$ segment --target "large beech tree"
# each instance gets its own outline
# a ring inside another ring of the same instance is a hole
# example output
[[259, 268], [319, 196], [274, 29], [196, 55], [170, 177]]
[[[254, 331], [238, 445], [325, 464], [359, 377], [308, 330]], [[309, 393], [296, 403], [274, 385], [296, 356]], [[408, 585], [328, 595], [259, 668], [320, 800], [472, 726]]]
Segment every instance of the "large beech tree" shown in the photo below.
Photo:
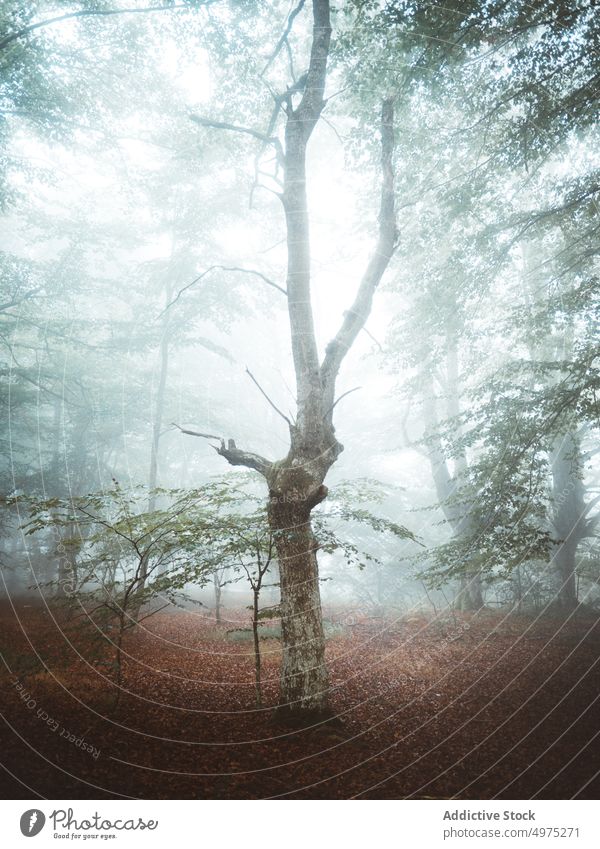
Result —
[[271, 135], [273, 127], [263, 135], [247, 128], [206, 119], [196, 119], [201, 125], [248, 134], [275, 148], [283, 180], [281, 199], [285, 215], [287, 247], [287, 282], [285, 291], [296, 383], [296, 414], [293, 421], [285, 416], [289, 431], [289, 451], [284, 458], [275, 461], [237, 447], [233, 440], [222, 440], [217, 450], [231, 465], [251, 468], [263, 475], [268, 486], [268, 518], [274, 537], [279, 561], [283, 652], [279, 717], [296, 722], [315, 722], [330, 716], [324, 634], [322, 622], [317, 555], [318, 545], [311, 524], [311, 511], [327, 497], [326, 476], [343, 449], [335, 433], [336, 383], [340, 367], [370, 313], [373, 297], [394, 252], [397, 240], [394, 193], [393, 153], [394, 149], [394, 97], [384, 99], [381, 106], [381, 161], [382, 177], [378, 239], [358, 287], [352, 307], [345, 314], [340, 327], [320, 358], [315, 332], [311, 296], [311, 264], [306, 165], [307, 147], [325, 105], [324, 96], [332, 30], [329, 0], [312, 0], [312, 37], [309, 65], [296, 106], [287, 92], [277, 100], [284, 106], [284, 141]]

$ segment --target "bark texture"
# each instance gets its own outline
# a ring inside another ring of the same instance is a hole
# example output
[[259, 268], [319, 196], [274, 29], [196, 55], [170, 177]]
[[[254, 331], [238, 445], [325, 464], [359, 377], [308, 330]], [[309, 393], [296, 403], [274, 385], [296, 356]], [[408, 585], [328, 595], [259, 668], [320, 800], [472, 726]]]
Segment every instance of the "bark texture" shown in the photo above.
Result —
[[312, 501], [300, 490], [271, 490], [269, 506], [269, 521], [274, 534], [280, 573], [281, 618], [283, 655], [281, 675], [279, 717], [293, 721], [303, 718], [307, 721], [327, 718], [330, 713], [328, 702], [328, 675], [325, 663], [325, 643], [322, 620], [317, 556], [317, 542], [312, 531], [310, 513], [313, 505], [326, 496], [327, 489], [322, 485]]

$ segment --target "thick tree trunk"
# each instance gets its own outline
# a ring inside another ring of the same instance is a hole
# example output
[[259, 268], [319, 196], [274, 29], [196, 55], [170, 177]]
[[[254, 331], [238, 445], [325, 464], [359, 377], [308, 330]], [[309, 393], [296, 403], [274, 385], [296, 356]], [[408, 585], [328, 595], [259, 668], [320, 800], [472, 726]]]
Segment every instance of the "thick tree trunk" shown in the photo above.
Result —
[[578, 605], [576, 573], [576, 554], [578, 545], [587, 534], [588, 528], [585, 520], [586, 510], [583, 481], [581, 479], [581, 454], [579, 441], [573, 432], [568, 432], [556, 438], [551, 456], [552, 476], [552, 500], [553, 504], [552, 525], [557, 541], [553, 554], [552, 561], [556, 570], [558, 582], [557, 599], [559, 606], [566, 611], [572, 610]]
[[467, 571], [460, 581], [460, 587], [456, 599], [456, 607], [460, 610], [467, 612], [472, 612], [481, 609], [484, 605], [481, 577], [481, 573], [477, 570]]
[[560, 607], [566, 612], [573, 610], [578, 605], [576, 571], [576, 553], [577, 543], [571, 540], [566, 541], [558, 544], [554, 553], [553, 560], [557, 575], [558, 583], [557, 600]]
[[272, 498], [269, 509], [269, 520], [274, 533], [279, 562], [283, 659], [281, 674], [279, 717], [304, 724], [330, 718], [332, 714], [328, 702], [328, 674], [325, 662], [325, 641], [322, 618], [317, 557], [316, 556], [317, 543], [311, 528], [310, 509], [290, 509], [289, 505]]

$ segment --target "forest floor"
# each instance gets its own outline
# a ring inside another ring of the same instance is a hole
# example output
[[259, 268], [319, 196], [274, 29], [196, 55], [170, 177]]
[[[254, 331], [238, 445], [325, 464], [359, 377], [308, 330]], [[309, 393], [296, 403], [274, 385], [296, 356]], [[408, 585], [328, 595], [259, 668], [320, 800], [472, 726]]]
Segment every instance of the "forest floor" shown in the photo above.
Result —
[[[264, 710], [255, 710], [252, 645], [226, 634], [247, 612], [227, 613], [230, 623], [219, 627], [199, 611], [158, 612], [125, 638], [124, 692], [117, 706], [107, 654], [95, 647], [82, 621], [60, 629], [44, 607], [24, 602], [3, 602], [0, 611], [2, 666], [2, 728], [0, 790], [4, 798], [389, 798], [598, 798], [600, 794], [600, 620], [582, 612], [566, 620], [548, 616], [536, 618], [486, 611], [440, 617], [412, 616], [396, 620], [361, 619], [329, 639], [327, 651], [334, 709], [341, 719], [339, 726], [325, 725], [293, 731], [273, 722], [280, 652], [278, 640], [263, 640]], [[343, 620], [344, 611], [328, 611], [329, 618]]]

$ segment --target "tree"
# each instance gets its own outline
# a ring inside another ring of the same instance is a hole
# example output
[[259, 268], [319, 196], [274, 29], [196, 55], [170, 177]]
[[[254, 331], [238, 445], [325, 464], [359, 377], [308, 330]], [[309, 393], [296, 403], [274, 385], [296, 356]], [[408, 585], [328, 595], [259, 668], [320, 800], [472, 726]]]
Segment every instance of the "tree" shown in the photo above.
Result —
[[384, 99], [381, 111], [381, 162], [383, 178], [379, 216], [379, 236], [376, 248], [361, 281], [354, 302], [320, 361], [314, 327], [310, 287], [311, 276], [306, 163], [307, 146], [325, 105], [324, 96], [331, 36], [329, 0], [312, 0], [313, 22], [309, 67], [301, 89], [290, 88], [278, 100], [285, 110], [283, 147], [276, 137], [232, 125], [201, 119], [202, 125], [249, 134], [275, 147], [283, 178], [281, 200], [285, 214], [288, 264], [286, 287], [287, 306], [296, 384], [296, 415], [293, 421], [283, 414], [289, 429], [290, 447], [285, 458], [275, 461], [238, 448], [233, 440], [222, 440], [216, 451], [232, 465], [255, 469], [265, 478], [269, 489], [268, 518], [274, 535], [280, 570], [283, 654], [279, 716], [289, 721], [307, 723], [327, 719], [332, 715], [328, 699], [328, 675], [324, 657], [325, 647], [319, 589], [317, 556], [318, 544], [311, 525], [311, 511], [328, 496], [324, 480], [343, 448], [336, 438], [333, 417], [338, 400], [335, 395], [336, 380], [343, 361], [370, 313], [373, 296], [391, 259], [397, 242], [393, 165], [394, 139], [394, 97]]
[[[260, 609], [260, 597], [268, 575], [279, 563], [277, 542], [281, 531], [273, 528], [269, 507], [265, 509], [260, 498], [253, 493], [251, 487], [240, 486], [238, 481], [225, 479], [206, 486], [203, 491], [211, 494], [214, 513], [204, 534], [209, 543], [204, 558], [205, 566], [220, 574], [226, 568], [245, 577], [252, 591], [251, 622], [255, 660], [255, 682], [257, 706], [262, 706], [260, 638], [260, 624], [267, 619], [280, 619], [282, 637], [284, 641], [284, 614], [281, 603]], [[378, 558], [370, 553], [364, 539], [361, 545], [352, 539], [350, 528], [359, 528], [391, 540], [395, 544], [400, 540], [417, 541], [412, 533], [405, 528], [358, 505], [367, 498], [381, 499], [381, 489], [366, 480], [352, 483], [341, 482], [330, 500], [319, 508], [313, 521], [320, 550], [330, 555], [338, 555], [354, 568], [363, 569], [368, 562], [379, 564]], [[253, 484], [253, 475], [246, 478], [246, 484]], [[345, 526], [342, 534], [333, 524]], [[282, 601], [280, 577], [275, 586], [279, 586]]]
[[[260, 633], [260, 622], [267, 616], [280, 616], [279, 606], [265, 611], [260, 609], [260, 597], [266, 575], [273, 564], [275, 553], [274, 537], [270, 530], [265, 512], [257, 506], [257, 500], [248, 493], [240, 493], [241, 497], [237, 504], [229, 505], [238, 509], [234, 512], [229, 512], [224, 516], [216, 516], [211, 531], [212, 544], [216, 547], [217, 556], [212, 558], [218, 565], [214, 566], [215, 586], [220, 591], [224, 566], [229, 568], [234, 572], [241, 572], [250, 586], [252, 594], [252, 616], [251, 623], [254, 651], [256, 707], [262, 707]], [[246, 507], [244, 513], [239, 509]]]
[[[377, 55], [368, 54], [354, 72], [358, 84], [381, 63], [391, 77], [403, 75], [407, 57], [419, 53], [412, 82], [412, 103], [402, 127], [421, 167], [398, 174], [409, 206], [416, 211], [397, 289], [410, 292], [409, 307], [402, 303], [390, 357], [418, 371], [406, 385], [406, 403], [424, 401], [420, 416], [439, 504], [454, 536], [435, 553], [428, 573], [441, 583], [467, 569], [475, 597], [467, 600], [472, 607], [481, 605], [480, 579], [506, 578], [525, 559], [535, 560], [539, 575], [544, 560], [561, 561], [561, 593], [572, 595], [575, 584], [574, 541], [594, 531], [593, 500], [587, 505], [577, 445], [582, 427], [590, 432], [595, 426], [590, 404], [597, 378], [597, 342], [591, 342], [588, 323], [595, 310], [597, 283], [589, 264], [597, 257], [597, 168], [584, 151], [595, 144], [593, 89], [597, 74], [598, 22], [589, 5], [516, 2], [495, 4], [463, 3], [438, 6], [393, 2], [380, 9], [363, 9], [356, 30], [349, 37], [360, 38], [368, 31], [382, 34]], [[526, 239], [536, 240], [534, 266], [551, 271], [545, 284], [561, 291], [558, 298], [537, 299], [538, 319], [544, 314], [546, 332], [556, 333], [563, 351], [522, 355], [527, 336], [540, 330], [522, 297], [519, 269], [519, 245]], [[578, 342], [566, 357], [564, 343], [571, 332]], [[495, 369], [489, 365], [490, 351], [499, 351]], [[481, 320], [486, 308], [495, 311], [492, 320]]]
[[[74, 497], [70, 499], [25, 497], [13, 499], [28, 511], [29, 518], [22, 527], [27, 535], [53, 530], [60, 532], [66, 565], [58, 577], [61, 586], [60, 603], [67, 607], [72, 624], [75, 611], [114, 649], [114, 668], [118, 703], [122, 684], [123, 646], [125, 635], [145, 619], [184, 597], [183, 590], [189, 584], [203, 585], [208, 582], [214, 561], [206, 552], [206, 539], [216, 520], [215, 514], [228, 500], [226, 493], [216, 485], [193, 491], [161, 491], [157, 493], [170, 502], [164, 508], [147, 511], [148, 491], [144, 486], [125, 491], [115, 480], [110, 491]], [[148, 609], [157, 599], [164, 603], [157, 608]]]

